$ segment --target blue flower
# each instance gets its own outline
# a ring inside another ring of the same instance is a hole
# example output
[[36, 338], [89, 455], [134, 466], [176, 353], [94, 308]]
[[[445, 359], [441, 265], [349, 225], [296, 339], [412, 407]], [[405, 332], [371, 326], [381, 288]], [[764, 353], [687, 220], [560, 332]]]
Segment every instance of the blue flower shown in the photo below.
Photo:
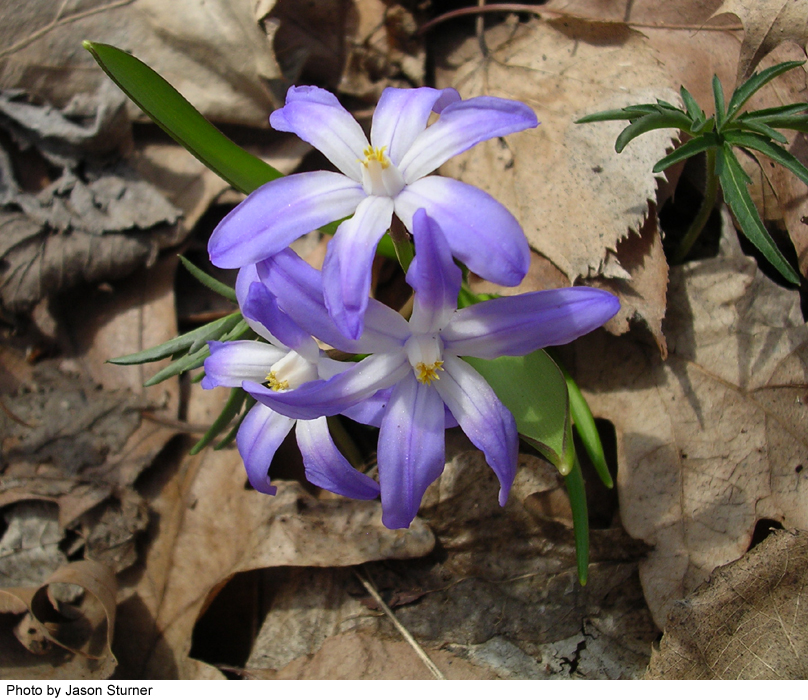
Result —
[[[259, 280], [254, 265], [240, 270], [236, 286], [237, 297], [244, 317], [255, 332], [267, 342], [249, 340], [217, 342], [209, 342], [211, 354], [205, 361], [205, 376], [201, 384], [203, 388], [210, 389], [218, 386], [239, 387], [246, 381], [264, 383], [278, 391], [290, 390], [310, 381], [331, 377], [345, 368], [345, 364], [330, 359], [321, 352], [316, 342], [279, 309], [274, 298]], [[296, 436], [303, 458], [308, 480], [315, 485], [352, 498], [372, 499], [379, 495], [379, 488], [374, 480], [352, 468], [333, 443], [325, 417], [296, 421], [257, 402], [246, 415], [237, 433], [236, 443], [252, 486], [260, 492], [274, 495], [277, 489], [269, 483], [268, 470], [274, 454], [285, 437], [297, 423]], [[362, 422], [377, 423], [380, 404], [371, 399], [347, 411], [354, 418]]]
[[438, 224], [421, 209], [413, 217], [416, 254], [406, 278], [415, 291], [413, 312], [409, 321], [371, 298], [367, 308], [363, 335], [357, 340], [344, 339], [328, 314], [323, 301], [323, 284], [319, 274], [289, 250], [258, 266], [259, 274], [278, 299], [283, 309], [311, 334], [346, 351], [371, 355], [330, 379], [310, 382], [285, 393], [248, 381], [242, 386], [258, 401], [287, 415], [306, 420], [339, 413], [362, 401], [389, 389], [380, 424], [378, 463], [384, 524], [390, 528], [407, 527], [415, 516], [426, 488], [441, 474], [444, 466], [444, 430], [456, 421], [477, 448], [481, 450], [500, 481], [499, 503], [504, 504], [516, 472], [518, 439], [514, 418], [480, 374], [460, 357], [491, 359], [505, 355], [521, 356], [543, 347], [567, 343], [607, 322], [619, 309], [619, 300], [608, 292], [582, 287], [542, 291], [487, 301], [458, 311], [456, 302], [462, 273], [453, 262], [450, 247]]
[[[222, 220], [211, 237], [208, 248], [212, 263], [223, 268], [237, 268], [264, 260], [281, 251], [301, 235], [333, 221], [352, 216], [341, 224], [328, 248], [324, 266], [325, 302], [341, 334], [353, 339], [359, 338], [370, 289], [371, 264], [378, 242], [396, 214], [411, 232], [414, 212], [423, 207], [443, 230], [453, 255], [481, 277], [509, 287], [520, 283], [529, 266], [529, 246], [517, 221], [502, 205], [485, 193], [469, 185], [430, 173], [452, 157], [482, 141], [537, 126], [535, 113], [523, 103], [485, 96], [462, 101], [455, 90], [387, 88], [382, 94], [372, 122], [370, 143], [359, 125], [330, 92], [315, 87], [291, 87], [284, 107], [271, 114], [270, 123], [276, 130], [292, 132], [321, 151], [341, 172], [311, 172], [282, 177], [259, 188]], [[427, 126], [431, 112], [440, 114], [436, 122]]]

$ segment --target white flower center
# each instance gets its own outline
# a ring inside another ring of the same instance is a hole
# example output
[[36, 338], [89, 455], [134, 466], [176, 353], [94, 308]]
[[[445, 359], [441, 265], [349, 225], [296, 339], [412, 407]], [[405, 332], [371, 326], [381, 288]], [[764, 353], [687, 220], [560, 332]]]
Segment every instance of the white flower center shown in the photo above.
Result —
[[360, 161], [364, 167], [362, 171], [363, 179], [363, 187], [367, 195], [395, 197], [401, 192], [405, 185], [404, 181], [399, 170], [385, 154], [386, 146], [379, 148], [370, 146], [363, 151], [364, 159]]
[[443, 362], [442, 358], [443, 342], [439, 335], [412, 335], [403, 346], [415, 373], [416, 379], [423, 384], [430, 385], [432, 381], [436, 381], [440, 379], [438, 372], [442, 370]]
[[282, 391], [294, 389], [307, 382], [318, 379], [317, 366], [304, 358], [295, 351], [290, 351], [287, 355], [272, 365], [265, 381], [270, 389], [277, 391]]

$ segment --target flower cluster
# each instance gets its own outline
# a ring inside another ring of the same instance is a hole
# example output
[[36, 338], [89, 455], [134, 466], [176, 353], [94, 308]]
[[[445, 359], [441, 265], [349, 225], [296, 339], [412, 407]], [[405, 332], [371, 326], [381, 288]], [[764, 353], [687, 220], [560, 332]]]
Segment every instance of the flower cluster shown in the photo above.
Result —
[[[293, 132], [320, 150], [341, 172], [300, 173], [271, 182], [253, 193], [221, 222], [210, 239], [209, 252], [214, 265], [240, 269], [236, 291], [243, 316], [264, 341], [211, 342], [203, 386], [242, 386], [257, 402], [242, 423], [236, 440], [252, 484], [262, 492], [273, 493], [266, 471], [277, 447], [294, 425], [309, 481], [350, 498], [381, 497], [384, 524], [391, 529], [410, 526], [426, 490], [444, 469], [444, 429], [459, 426], [482, 452], [500, 481], [500, 504], [504, 504], [516, 473], [518, 436], [514, 417], [479, 373], [462, 359], [525, 355], [543, 347], [566, 343], [600, 326], [615, 314], [620, 303], [607, 292], [582, 287], [536, 292], [491, 300], [458, 310], [462, 273], [454, 258], [482, 277], [504, 285], [517, 285], [528, 270], [528, 244], [515, 218], [488, 194], [463, 183], [429, 174], [449, 158], [484, 140], [537, 126], [534, 112], [519, 102], [486, 97], [461, 100], [456, 90], [385, 89], [374, 116], [369, 140], [332, 94], [309, 86], [289, 90], [285, 106], [270, 117], [273, 128]], [[405, 278], [415, 294], [409, 320], [370, 297], [370, 266], [377, 243], [396, 215], [411, 234], [416, 252]], [[329, 436], [326, 418], [338, 413], [379, 428], [378, 483], [349, 465]], [[346, 216], [329, 245], [322, 273], [301, 260], [287, 245], [308, 231]], [[357, 362], [337, 362], [326, 355], [315, 340], [346, 353], [367, 356]]]

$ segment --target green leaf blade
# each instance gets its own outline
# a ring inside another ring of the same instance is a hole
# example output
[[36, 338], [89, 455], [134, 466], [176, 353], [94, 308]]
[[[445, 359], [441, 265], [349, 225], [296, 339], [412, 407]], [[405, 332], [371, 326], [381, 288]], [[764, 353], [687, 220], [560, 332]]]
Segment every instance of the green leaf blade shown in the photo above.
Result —
[[82, 44], [93, 56], [105, 73], [151, 118], [170, 136], [210, 169], [241, 192], [248, 194], [267, 182], [280, 177], [281, 173], [268, 164], [239, 147], [214, 126], [200, 113], [172, 86], [148, 66], [136, 58], [110, 45], [86, 41]]
[[566, 381], [557, 366], [545, 351], [540, 350], [523, 357], [501, 357], [494, 360], [483, 360], [476, 358], [463, 358], [479, 372], [514, 416], [520, 434], [565, 475], [572, 471], [574, 460], [574, 449], [571, 430], [572, 423], [569, 408], [569, 398]]
[[711, 148], [716, 148], [720, 146], [720, 142], [717, 136], [712, 133], [707, 133], [694, 138], [678, 147], [673, 151], [654, 165], [653, 170], [654, 173], [661, 172], [673, 165], [689, 158]]
[[179, 255], [180, 261], [188, 272], [202, 284], [218, 294], [237, 304], [237, 297], [234, 289], [214, 278], [206, 273], [188, 260], [185, 256]]
[[198, 453], [214, 440], [230, 423], [235, 416], [239, 413], [245, 400], [246, 394], [239, 386], [231, 389], [227, 402], [217, 418], [203, 436], [191, 449], [189, 454], [194, 455]]
[[808, 185], [808, 169], [797, 158], [777, 144], [773, 143], [765, 137], [758, 134], [745, 132], [730, 132], [726, 138], [727, 143], [737, 146], [758, 151], [792, 171], [796, 175]]
[[[728, 121], [732, 120], [752, 95], [759, 90], [766, 84], [780, 75], [786, 72], [804, 64], [804, 61], [791, 61], [776, 65], [753, 75], [734, 91], [727, 108], [726, 119]], [[716, 77], [713, 81], [717, 81]]]
[[717, 169], [725, 200], [738, 221], [745, 236], [756, 247], [787, 281], [793, 284], [799, 284], [799, 277], [777, 247], [766, 230], [755, 207], [747, 188], [749, 179], [732, 151], [732, 144], [726, 143], [717, 153]]
[[682, 112], [665, 111], [667, 112], [647, 115], [633, 122], [621, 132], [615, 143], [615, 151], [620, 154], [628, 143], [639, 136], [650, 131], [665, 128], [675, 128], [690, 134], [692, 121]]
[[108, 360], [109, 364], [126, 365], [142, 364], [167, 358], [187, 350], [200, 342], [219, 337], [233, 328], [241, 317], [240, 313], [235, 313], [220, 319], [218, 319], [176, 338], [154, 347], [128, 355]]

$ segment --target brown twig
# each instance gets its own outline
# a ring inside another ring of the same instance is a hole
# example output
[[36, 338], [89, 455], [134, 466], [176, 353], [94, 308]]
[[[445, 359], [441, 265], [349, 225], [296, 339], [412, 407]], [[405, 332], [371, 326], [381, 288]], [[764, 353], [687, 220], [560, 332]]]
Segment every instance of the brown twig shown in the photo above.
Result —
[[399, 632], [410, 645], [435, 678], [439, 680], [445, 680], [445, 677], [413, 636], [398, 620], [391, 609], [386, 604], [377, 590], [368, 579], [356, 567], [352, 570], [365, 588], [379, 606], [388, 617]]
[[679, 25], [646, 23], [598, 18], [546, 8], [542, 6], [537, 6], [514, 3], [502, 3], [502, 4], [471, 7], [462, 8], [445, 13], [427, 22], [419, 28], [418, 34], [422, 34], [430, 30], [440, 23], [461, 17], [466, 16], [497, 12], [534, 14], [539, 17], [543, 15], [552, 15], [585, 21], [626, 25], [631, 27], [642, 28], [699, 31], [734, 31], [743, 30], [743, 24], [715, 26], [683, 24]]
[[135, 0], [122, 0], [74, 14], [63, 18], [61, 14], [65, 7], [68, 0], [63, 0], [53, 20], [48, 24], [4, 50], [0, 52], [0, 58], [13, 53], [33, 42], [57, 27], [65, 25], [105, 11], [116, 9], [132, 3]]

